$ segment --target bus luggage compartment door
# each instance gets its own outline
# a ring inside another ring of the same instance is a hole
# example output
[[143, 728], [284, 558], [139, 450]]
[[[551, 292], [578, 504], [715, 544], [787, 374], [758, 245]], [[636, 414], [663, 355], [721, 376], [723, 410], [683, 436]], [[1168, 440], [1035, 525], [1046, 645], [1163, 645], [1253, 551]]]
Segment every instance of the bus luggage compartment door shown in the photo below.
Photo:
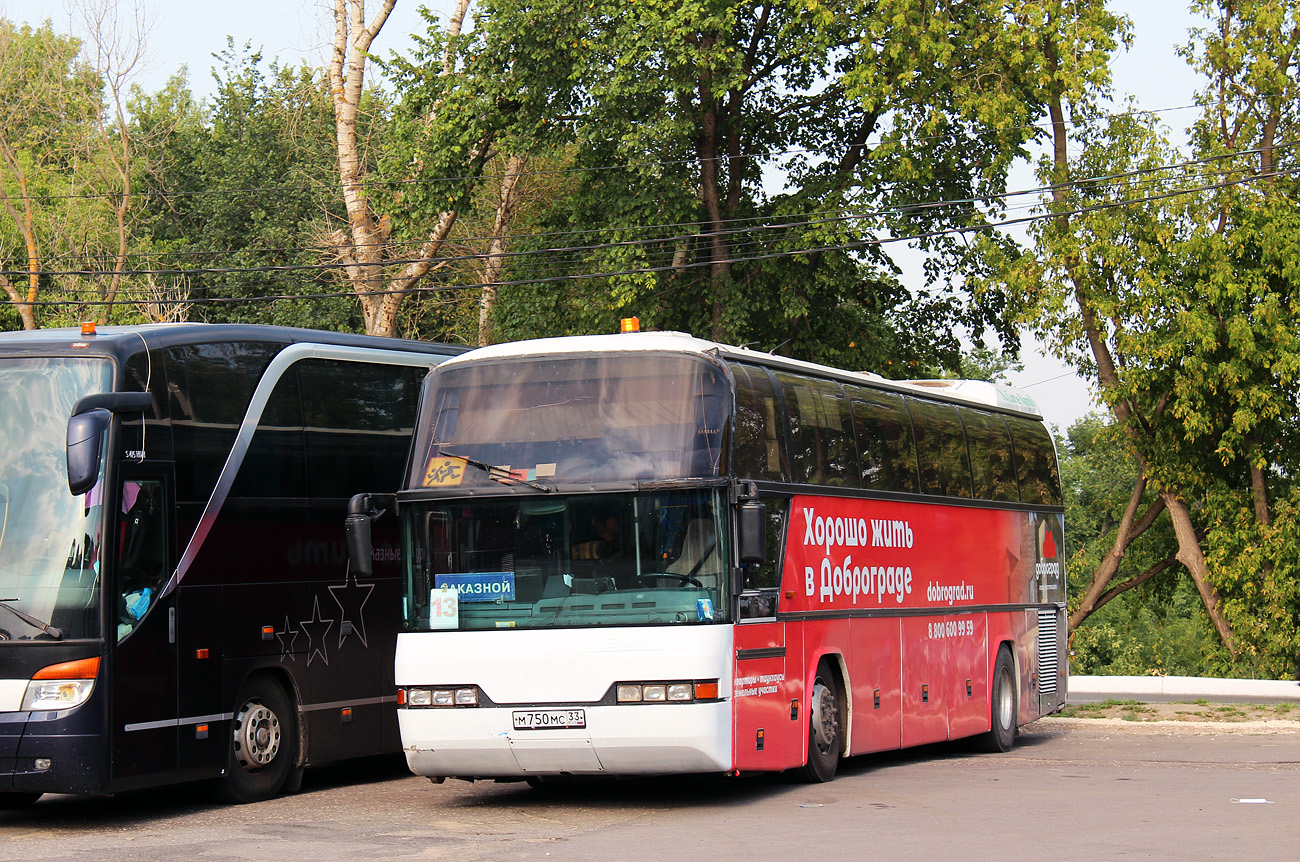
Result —
[[788, 660], [785, 622], [742, 622], [736, 626], [734, 635], [735, 661], [732, 690], [734, 719], [733, 760], [735, 769], [771, 771], [797, 765], [802, 744], [800, 728], [805, 726], [793, 712], [792, 702], [802, 697], [801, 691], [793, 691], [787, 677]]

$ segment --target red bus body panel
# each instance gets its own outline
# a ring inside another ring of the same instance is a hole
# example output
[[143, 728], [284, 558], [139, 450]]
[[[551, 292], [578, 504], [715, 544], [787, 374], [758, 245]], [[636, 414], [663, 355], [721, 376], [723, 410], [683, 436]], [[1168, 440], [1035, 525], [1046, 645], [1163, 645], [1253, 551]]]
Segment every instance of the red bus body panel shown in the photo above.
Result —
[[740, 770], [772, 770], [802, 765], [807, 759], [807, 690], [824, 658], [843, 680], [848, 754], [860, 754], [975, 735], [990, 729], [990, 679], [1000, 646], [1011, 645], [1019, 679], [1019, 724], [1039, 716], [1036, 644], [1039, 609], [1046, 590], [1061, 590], [1061, 516], [1012, 510], [857, 498], [798, 495], [790, 503], [777, 620], [736, 624], [735, 715], [735, 767]]

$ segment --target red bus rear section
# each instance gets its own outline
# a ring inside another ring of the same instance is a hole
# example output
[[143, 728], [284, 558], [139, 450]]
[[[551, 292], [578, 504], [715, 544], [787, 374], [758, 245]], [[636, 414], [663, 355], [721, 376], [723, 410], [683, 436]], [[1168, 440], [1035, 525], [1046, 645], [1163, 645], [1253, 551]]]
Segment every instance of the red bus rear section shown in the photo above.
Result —
[[842, 700], [843, 754], [853, 755], [979, 735], [991, 731], [994, 667], [1004, 647], [1011, 655], [1016, 686], [1015, 725], [1020, 725], [1061, 708], [1066, 688], [1061, 615], [1063, 541], [1061, 515], [949, 505], [798, 495], [789, 502], [780, 588], [775, 618], [740, 622], [735, 630], [735, 766], [740, 771], [786, 769], [808, 761], [808, 716], [804, 714], [819, 668], [833, 675]]

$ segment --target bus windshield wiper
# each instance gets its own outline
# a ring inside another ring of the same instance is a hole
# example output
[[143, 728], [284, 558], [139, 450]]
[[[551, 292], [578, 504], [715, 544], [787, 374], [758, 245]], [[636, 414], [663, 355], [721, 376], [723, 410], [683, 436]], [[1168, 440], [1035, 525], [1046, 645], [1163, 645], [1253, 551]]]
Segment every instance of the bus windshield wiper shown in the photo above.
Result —
[[61, 631], [53, 626], [27, 614], [7, 603], [10, 601], [17, 601], [17, 599], [8, 599], [6, 600], [0, 600], [0, 608], [9, 611], [26, 623], [57, 640], [61, 640], [63, 636]]
[[484, 472], [493, 480], [499, 483], [513, 483], [522, 484], [545, 493], [551, 493], [554, 489], [541, 483], [522, 478], [511, 473], [507, 468], [489, 464], [458, 454], [439, 449], [436, 454], [441, 457], [447, 457], [457, 459]]

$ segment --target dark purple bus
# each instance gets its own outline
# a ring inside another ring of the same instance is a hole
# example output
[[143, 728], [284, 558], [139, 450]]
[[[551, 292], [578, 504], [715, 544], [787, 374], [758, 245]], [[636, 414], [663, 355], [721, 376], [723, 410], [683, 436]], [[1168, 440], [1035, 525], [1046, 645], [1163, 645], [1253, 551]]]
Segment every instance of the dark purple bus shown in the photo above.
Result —
[[398, 750], [392, 656], [402, 615], [398, 536], [376, 536], [372, 574], [350, 573], [340, 525], [352, 494], [400, 486], [407, 462], [421, 384], [430, 368], [462, 348], [438, 344], [253, 325], [163, 324], [0, 334], [0, 808], [22, 806], [48, 792], [95, 794], [207, 779], [231, 802], [257, 801], [297, 787], [305, 766]]

